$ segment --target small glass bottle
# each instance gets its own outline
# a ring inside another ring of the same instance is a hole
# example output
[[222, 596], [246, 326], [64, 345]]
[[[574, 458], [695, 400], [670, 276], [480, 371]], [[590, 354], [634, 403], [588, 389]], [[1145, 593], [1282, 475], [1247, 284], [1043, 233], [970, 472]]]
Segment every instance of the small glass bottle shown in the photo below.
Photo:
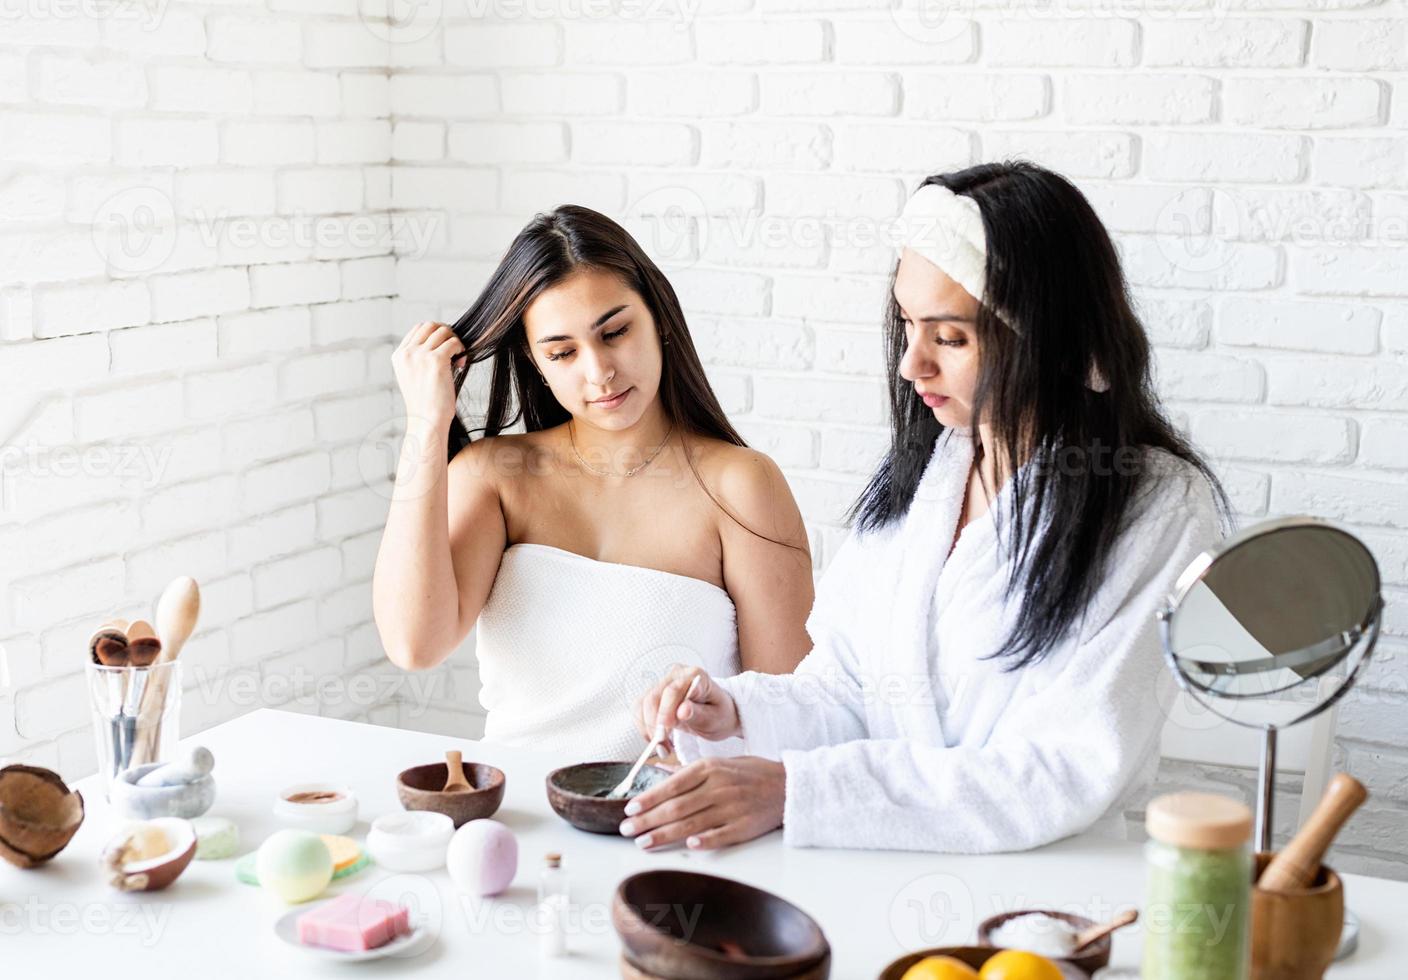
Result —
[[1220, 795], [1188, 792], [1161, 796], [1150, 803], [1145, 817], [1149, 839], [1145, 847], [1148, 877], [1144, 946], [1141, 973], [1143, 980], [1247, 980], [1250, 964], [1249, 932], [1253, 863], [1250, 845], [1252, 814], [1244, 804]]
[[559, 853], [554, 852], [546, 854], [544, 867], [540, 873], [537, 892], [538, 909], [541, 931], [541, 951], [546, 956], [559, 957], [567, 954], [568, 909], [570, 900], [568, 879]]

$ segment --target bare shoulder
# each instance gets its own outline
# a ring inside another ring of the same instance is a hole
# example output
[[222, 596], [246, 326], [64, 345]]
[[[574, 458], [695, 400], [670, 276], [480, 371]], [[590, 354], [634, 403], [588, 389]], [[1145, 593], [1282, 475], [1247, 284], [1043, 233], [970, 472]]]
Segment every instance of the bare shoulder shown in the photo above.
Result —
[[799, 511], [785, 476], [772, 458], [757, 450], [712, 439], [696, 439], [696, 461], [700, 476], [724, 507], [746, 525], [765, 535], [790, 540], [800, 537], [805, 540]]
[[744, 494], [768, 488], [780, 480], [785, 486], [785, 481], [779, 468], [769, 456], [757, 450], [711, 438], [693, 437], [692, 442], [696, 464], [702, 477], [706, 478], [715, 489], [721, 492], [735, 491]]
[[550, 451], [550, 430], [543, 432], [519, 433], [503, 433], [495, 436], [476, 439], [463, 448], [450, 463], [451, 471], [465, 478], [485, 480], [497, 487], [518, 475], [531, 471], [533, 462], [538, 455]]

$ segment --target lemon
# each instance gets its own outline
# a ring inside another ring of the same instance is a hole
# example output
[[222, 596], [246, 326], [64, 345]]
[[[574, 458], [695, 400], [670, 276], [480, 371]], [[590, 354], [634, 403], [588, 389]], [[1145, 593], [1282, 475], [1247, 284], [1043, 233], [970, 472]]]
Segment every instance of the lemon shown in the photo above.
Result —
[[1009, 949], [1000, 951], [985, 962], [978, 975], [979, 980], [1063, 980], [1063, 974], [1056, 964], [1044, 957], [1030, 952]]
[[956, 958], [942, 955], [932, 955], [922, 959], [905, 971], [901, 980], [977, 980], [980, 974], [971, 967]]

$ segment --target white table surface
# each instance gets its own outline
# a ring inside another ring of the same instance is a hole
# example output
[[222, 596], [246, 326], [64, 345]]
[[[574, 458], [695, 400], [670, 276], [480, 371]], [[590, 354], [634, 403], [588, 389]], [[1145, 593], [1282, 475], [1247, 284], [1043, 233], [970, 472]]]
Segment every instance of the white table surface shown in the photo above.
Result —
[[[196, 862], [165, 892], [124, 896], [107, 886], [98, 864], [99, 851], [122, 820], [106, 803], [96, 776], [78, 782], [88, 807], [86, 821], [67, 849], [42, 869], [24, 871], [0, 861], [0, 974], [18, 977], [251, 977], [410, 974], [498, 978], [602, 978], [618, 976], [619, 943], [609, 922], [610, 899], [620, 879], [642, 869], [683, 867], [739, 879], [768, 889], [801, 906], [819, 921], [833, 948], [833, 978], [873, 979], [891, 959], [914, 948], [968, 943], [984, 916], [1009, 909], [1044, 906], [1102, 918], [1143, 901], [1144, 866], [1140, 845], [1076, 838], [1022, 854], [975, 856], [786, 848], [779, 833], [710, 856], [680, 851], [647, 855], [626, 839], [582, 833], [560, 820], [547, 805], [543, 778], [553, 767], [573, 762], [481, 743], [264, 709], [184, 740], [213, 750], [218, 796], [210, 814], [230, 817], [240, 825], [242, 854], [278, 827], [270, 810], [278, 789], [296, 781], [327, 780], [348, 783], [360, 800], [360, 821], [351, 836], [364, 839], [370, 819], [398, 809], [394, 776], [408, 766], [442, 760], [445, 749], [461, 749], [466, 760], [493, 764], [507, 773], [507, 797], [495, 818], [512, 828], [520, 842], [519, 872], [510, 891], [496, 899], [470, 900], [457, 894], [444, 870], [408, 876], [373, 867], [332, 885], [328, 895], [355, 890], [404, 899], [438, 923], [438, 940], [417, 956], [359, 964], [328, 963], [276, 939], [272, 923], [288, 908], [271, 895], [235, 880], [234, 859]], [[1359, 952], [1329, 972], [1333, 980], [1386, 980], [1404, 975], [1408, 957], [1408, 883], [1346, 875], [1346, 899], [1363, 920]], [[562, 851], [576, 911], [568, 959], [543, 958], [530, 916], [542, 854]], [[1142, 938], [1137, 926], [1116, 935], [1113, 963], [1136, 967]]]

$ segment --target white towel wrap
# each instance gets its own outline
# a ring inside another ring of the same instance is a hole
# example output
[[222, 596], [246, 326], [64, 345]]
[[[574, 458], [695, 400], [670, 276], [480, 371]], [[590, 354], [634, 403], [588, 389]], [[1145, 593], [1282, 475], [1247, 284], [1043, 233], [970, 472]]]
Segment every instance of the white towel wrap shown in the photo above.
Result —
[[492, 591], [477, 624], [476, 651], [482, 685], [480, 700], [487, 713], [485, 737], [488, 742], [568, 753], [580, 761], [633, 761], [645, 745], [633, 722], [632, 705], [676, 662], [694, 664], [722, 677], [739, 672], [736, 611], [727, 592], [703, 580], [643, 567], [600, 561], [542, 544], [514, 544], [505, 551]]

